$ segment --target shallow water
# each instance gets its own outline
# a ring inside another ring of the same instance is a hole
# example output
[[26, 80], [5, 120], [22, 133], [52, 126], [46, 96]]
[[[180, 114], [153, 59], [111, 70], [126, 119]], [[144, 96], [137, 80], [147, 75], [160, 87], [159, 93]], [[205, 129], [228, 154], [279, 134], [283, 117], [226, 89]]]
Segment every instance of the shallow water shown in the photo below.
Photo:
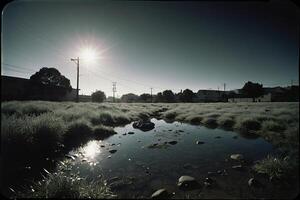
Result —
[[[227, 169], [228, 175], [222, 177], [218, 180], [222, 188], [220, 196], [224, 197], [239, 197], [248, 196], [247, 181], [249, 177], [235, 170], [230, 171], [232, 166], [240, 163], [230, 159], [230, 155], [238, 153], [243, 155], [246, 162], [242, 163], [244, 165], [252, 165], [254, 161], [264, 158], [268, 154], [270, 154], [275, 151], [271, 144], [259, 137], [246, 137], [235, 132], [218, 129], [211, 129], [201, 126], [191, 125], [179, 122], [167, 123], [163, 120], [151, 119], [155, 124], [155, 129], [145, 132], [133, 128], [132, 123], [125, 126], [115, 128], [116, 134], [102, 141], [93, 140], [76, 150], [69, 153], [75, 157], [71, 171], [78, 173], [90, 180], [96, 180], [100, 176], [106, 180], [112, 186], [112, 190], [122, 197], [132, 198], [137, 197], [149, 197], [154, 191], [163, 187], [175, 193], [175, 197], [186, 197], [187, 194], [179, 191], [176, 185], [178, 178], [183, 175], [189, 175], [195, 177], [198, 181], [202, 182], [209, 172], [215, 172], [219, 170]], [[239, 184], [239, 181], [245, 182], [245, 186], [241, 187], [237, 193], [232, 194], [232, 188], [227, 184]], [[191, 193], [192, 197], [203, 197], [200, 191], [195, 191]], [[214, 191], [211, 196], [207, 190], [206, 197], [218, 197], [218, 192]], [[167, 143], [171, 141], [178, 141], [174, 145]], [[196, 141], [204, 142], [204, 144], [196, 144]], [[118, 150], [114, 153], [110, 153], [109, 150]], [[222, 187], [222, 180], [226, 186]], [[134, 134], [128, 134], [128, 132], [134, 132]], [[150, 147], [156, 143], [158, 145]]]

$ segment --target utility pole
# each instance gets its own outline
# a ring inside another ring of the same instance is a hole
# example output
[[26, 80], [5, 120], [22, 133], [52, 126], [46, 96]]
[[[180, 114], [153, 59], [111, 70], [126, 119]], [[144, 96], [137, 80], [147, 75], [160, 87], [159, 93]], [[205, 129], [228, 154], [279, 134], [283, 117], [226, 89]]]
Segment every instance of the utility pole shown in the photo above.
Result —
[[116, 82], [111, 83], [113, 84], [113, 89], [112, 87], [113, 95], [113, 102], [115, 102], [115, 98], [116, 86]]
[[226, 83], [224, 83], [224, 93], [226, 89]]
[[71, 61], [75, 62], [77, 65], [77, 89], [76, 98], [76, 102], [79, 102], [79, 57], [75, 58], [71, 58]]
[[293, 85], [293, 80], [291, 80], [291, 88]]
[[153, 88], [152, 87], [150, 88], [151, 92], [151, 104], [153, 102], [152, 99], [153, 99], [152, 96], [152, 90]]

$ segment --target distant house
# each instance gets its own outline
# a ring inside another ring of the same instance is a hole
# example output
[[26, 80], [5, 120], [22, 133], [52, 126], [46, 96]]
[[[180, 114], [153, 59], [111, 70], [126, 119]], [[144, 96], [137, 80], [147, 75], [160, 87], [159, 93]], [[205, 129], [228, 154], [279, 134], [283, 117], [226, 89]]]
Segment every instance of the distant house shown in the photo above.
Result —
[[1, 101], [18, 100], [37, 100], [70, 101], [74, 101], [76, 98], [77, 90], [72, 88], [72, 89], [66, 92], [64, 88], [57, 86], [51, 86], [32, 82], [30, 79], [21, 78], [17, 77], [5, 76], [1, 75]]
[[215, 102], [226, 101], [226, 92], [217, 90], [200, 90], [196, 93], [194, 102]]
[[[245, 96], [240, 94], [236, 94], [236, 95], [233, 96], [235, 97], [228, 98], [228, 102], [253, 102], [253, 98], [245, 97]], [[254, 98], [254, 102], [271, 102], [271, 93], [268, 93], [256, 98]]]

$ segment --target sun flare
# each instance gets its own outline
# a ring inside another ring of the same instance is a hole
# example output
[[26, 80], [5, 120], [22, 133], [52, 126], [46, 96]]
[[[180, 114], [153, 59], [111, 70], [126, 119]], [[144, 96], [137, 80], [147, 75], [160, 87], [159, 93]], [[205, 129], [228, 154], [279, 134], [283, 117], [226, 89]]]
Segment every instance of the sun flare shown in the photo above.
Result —
[[94, 61], [98, 57], [95, 49], [90, 48], [86, 48], [82, 50], [81, 54], [81, 58], [88, 62]]

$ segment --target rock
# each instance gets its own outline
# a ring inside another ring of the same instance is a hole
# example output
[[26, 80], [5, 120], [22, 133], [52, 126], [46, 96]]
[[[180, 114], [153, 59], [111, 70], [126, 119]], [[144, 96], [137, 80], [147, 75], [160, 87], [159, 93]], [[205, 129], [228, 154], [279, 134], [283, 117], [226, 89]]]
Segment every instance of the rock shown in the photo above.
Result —
[[231, 138], [236, 139], [238, 138], [238, 136], [234, 136]]
[[148, 148], [153, 148], [157, 146], [158, 144], [159, 143], [155, 143], [150, 145], [149, 144]]
[[116, 144], [112, 143], [111, 146], [114, 146]]
[[251, 178], [248, 180], [248, 184], [250, 187], [255, 186], [253, 187], [258, 186], [259, 182], [255, 179], [254, 178]]
[[222, 170], [218, 170], [217, 173], [223, 176], [226, 175], [228, 175], [227, 171], [224, 169]]
[[164, 198], [168, 198], [169, 194], [167, 190], [163, 188], [164, 189], [160, 189], [154, 192], [151, 196], [151, 198], [156, 199], [156, 198], [159, 199]]
[[128, 132], [128, 134], [134, 134], [134, 132]]
[[242, 154], [232, 154], [230, 157], [231, 159], [236, 160], [242, 160], [244, 158]]
[[206, 142], [200, 141], [196, 141], [196, 144], [204, 144]]
[[213, 176], [217, 174], [216, 172], [208, 172], [208, 176]]
[[177, 141], [172, 141], [168, 142], [169, 144], [173, 145], [177, 144]]
[[178, 181], [178, 184], [177, 184], [179, 188], [184, 189], [194, 189], [196, 185], [197, 187], [198, 183], [195, 179], [194, 177], [183, 175], [185, 176], [181, 176]]
[[114, 150], [109, 150], [110, 153], [114, 153], [118, 151], [116, 150], [112, 149]]
[[178, 132], [185, 132], [182, 130], [178, 130]]
[[104, 145], [100, 145], [101, 148], [102, 146], [102, 148], [106, 146]]
[[154, 129], [155, 125], [154, 123], [149, 120], [140, 120], [133, 123], [133, 128], [139, 129], [143, 131], [148, 131]]
[[242, 165], [236, 165], [231, 167], [233, 168], [231, 169], [235, 169], [239, 170], [243, 168]]
[[121, 134], [124, 135], [128, 135], [125, 133]]
[[205, 180], [205, 182], [207, 182], [211, 184], [213, 183], [213, 179], [212, 179], [208, 177], [206, 177]]
[[168, 131], [172, 131], [170, 128]]
[[217, 139], [222, 138], [219, 136], [214, 137]]

